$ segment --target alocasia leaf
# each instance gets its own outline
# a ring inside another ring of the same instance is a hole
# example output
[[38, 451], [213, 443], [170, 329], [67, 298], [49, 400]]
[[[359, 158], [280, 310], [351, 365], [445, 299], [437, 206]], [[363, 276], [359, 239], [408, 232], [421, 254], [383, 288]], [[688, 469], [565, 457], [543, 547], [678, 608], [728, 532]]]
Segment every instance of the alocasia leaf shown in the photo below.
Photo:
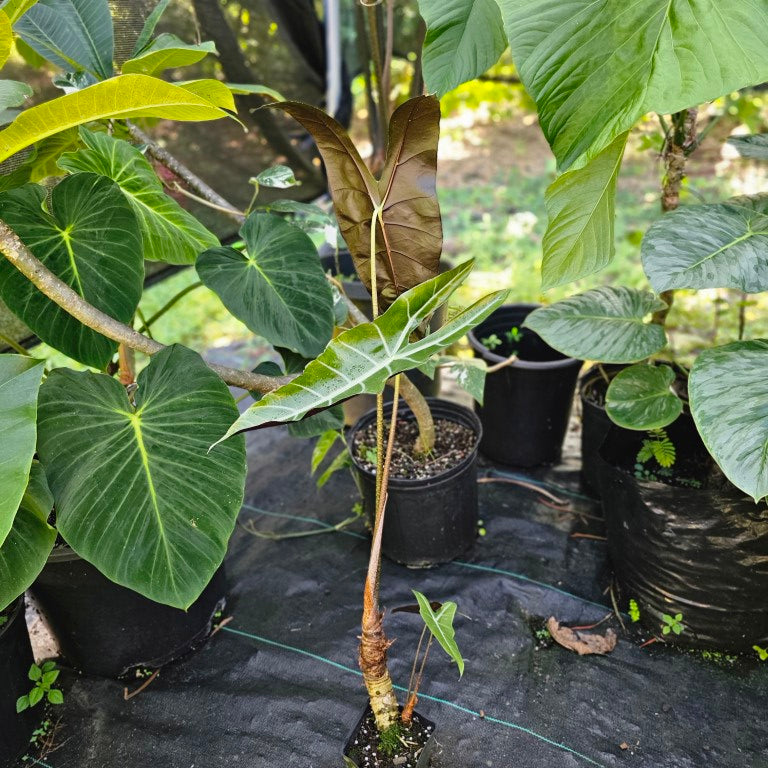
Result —
[[707, 448], [730, 481], [757, 501], [768, 496], [768, 378], [766, 372], [768, 365], [768, 340], [759, 339], [736, 342], [704, 351], [697, 358], [690, 373], [688, 389], [691, 411], [700, 434]]
[[763, 31], [768, 27], [768, 6], [764, 3], [746, 3], [741, 0], [498, 0], [515, 63], [524, 85], [537, 103], [541, 126], [563, 170], [585, 155], [592, 156], [634, 125], [647, 112], [673, 113], [711, 100], [744, 87], [768, 81], [768, 48]]
[[239, 413], [229, 390], [196, 353], [176, 344], [157, 354], [138, 376], [134, 404], [118, 381], [108, 375], [57, 369], [50, 374], [40, 392], [38, 427], [38, 451], [56, 502], [57, 528], [69, 545], [110, 579], [156, 601], [185, 610], [195, 601], [223, 560], [243, 497], [246, 468], [244, 440], [240, 437], [208, 451]]
[[302, 124], [313, 136], [326, 165], [330, 189], [341, 232], [348, 246], [360, 279], [371, 290], [370, 267], [371, 225], [376, 209], [382, 213], [376, 228], [376, 263], [377, 289], [383, 306], [387, 306], [400, 294], [437, 274], [442, 246], [442, 228], [436, 190], [436, 168], [440, 113], [438, 100], [430, 96], [422, 96], [406, 102], [395, 111], [390, 122], [387, 158], [379, 180], [375, 179], [366, 166], [344, 128], [322, 110], [297, 102], [283, 102], [272, 106], [281, 108]]
[[663, 326], [645, 321], [650, 314], [667, 306], [650, 292], [617, 286], [604, 286], [572, 296], [548, 306], [536, 309], [526, 318], [524, 326], [532, 329], [551, 346], [568, 356], [584, 360], [595, 360], [608, 363], [629, 363], [644, 359], [662, 349], [667, 342]]
[[43, 374], [43, 362], [29, 357], [3, 353], [0, 357], [0, 468], [0, 545], [4, 541], [9, 532], [29, 479], [30, 468], [36, 448], [36, 419], [38, 392]]
[[[121, 322], [130, 323], [143, 291], [144, 268], [140, 234], [134, 213], [117, 185], [109, 179], [90, 173], [82, 173], [66, 178], [53, 188], [50, 198], [50, 210], [45, 209], [46, 192], [42, 186], [32, 184], [0, 194], [0, 216], [16, 233], [37, 258], [88, 302]], [[97, 368], [105, 368], [117, 348], [117, 344], [82, 324], [41, 292], [5, 259], [0, 261], [0, 296], [10, 309], [41, 339], [70, 357]]]
[[106, 176], [117, 183], [134, 211], [141, 231], [144, 259], [175, 264], [193, 264], [202, 251], [218, 245], [218, 239], [175, 201], [164, 192], [162, 183], [141, 151], [127, 142], [102, 132], [98, 133], [81, 128], [80, 137], [87, 148], [63, 154], [58, 163], [61, 168], [70, 172], [91, 172]]
[[455, 631], [453, 623], [457, 609], [456, 602], [444, 602], [438, 610], [434, 611], [428, 599], [420, 592], [412, 590], [417, 600], [421, 617], [434, 637], [449, 657], [456, 662], [461, 676], [464, 670], [464, 662], [455, 640]]
[[675, 379], [675, 372], [670, 366], [662, 365], [656, 366], [644, 364], [636, 364], [619, 372], [611, 381], [606, 393], [605, 409], [611, 420], [624, 428], [638, 430], [649, 430], [662, 428], [673, 422], [682, 413], [682, 402], [672, 389], [672, 385]]
[[389, 309], [374, 322], [361, 324], [338, 335], [317, 359], [309, 363], [300, 375], [290, 383], [268, 394], [242, 414], [226, 435], [271, 423], [297, 421], [312, 411], [324, 408], [357, 394], [381, 392], [388, 378], [398, 373], [421, 365], [432, 355], [454, 342], [503, 303], [509, 291], [504, 290], [493, 293], [458, 314], [437, 330], [420, 339], [412, 339], [413, 333], [432, 312], [443, 304], [468, 274], [473, 264], [469, 261], [414, 288], [398, 297]]
[[644, 270], [655, 291], [659, 292], [674, 289], [731, 288], [749, 293], [756, 293], [768, 290], [768, 194], [750, 198], [742, 197], [720, 204], [686, 206], [660, 217], [648, 230], [642, 241], [642, 258]]
[[419, 10], [427, 26], [424, 44], [422, 69], [427, 90], [440, 97], [460, 85], [481, 75], [497, 61], [508, 45], [497, 0], [418, 0]]
[[308, 358], [314, 357], [322, 351], [332, 336], [334, 324], [332, 293], [311, 239], [297, 227], [272, 214], [253, 212], [239, 231], [246, 244], [245, 253], [229, 247], [220, 247], [207, 250], [198, 257], [196, 268], [201, 280], [220, 297], [227, 309], [251, 330], [267, 339], [271, 344], [288, 348]]

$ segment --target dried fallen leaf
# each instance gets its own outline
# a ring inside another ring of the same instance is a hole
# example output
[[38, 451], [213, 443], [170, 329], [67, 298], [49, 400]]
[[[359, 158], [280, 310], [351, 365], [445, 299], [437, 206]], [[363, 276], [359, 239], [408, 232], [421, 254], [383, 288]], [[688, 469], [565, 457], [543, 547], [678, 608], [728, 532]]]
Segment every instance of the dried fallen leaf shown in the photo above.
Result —
[[617, 643], [617, 635], [612, 629], [608, 629], [604, 635], [575, 631], [567, 627], [561, 627], [559, 623], [554, 617], [549, 617], [547, 627], [554, 640], [560, 645], [581, 655], [598, 654], [603, 655], [613, 651]]
[[625, 750], [629, 749], [629, 745], [625, 742], [622, 742], [619, 746], [619, 747], [621, 750]]

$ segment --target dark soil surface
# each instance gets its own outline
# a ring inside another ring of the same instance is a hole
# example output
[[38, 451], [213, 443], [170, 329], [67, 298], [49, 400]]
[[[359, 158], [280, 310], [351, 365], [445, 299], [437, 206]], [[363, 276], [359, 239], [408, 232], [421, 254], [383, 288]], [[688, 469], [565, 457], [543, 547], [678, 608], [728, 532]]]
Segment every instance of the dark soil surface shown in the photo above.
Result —
[[422, 752], [432, 734], [432, 726], [424, 723], [415, 712], [411, 727], [402, 731], [400, 738], [403, 748], [396, 754], [389, 756], [382, 753], [379, 748], [380, 735], [375, 723], [373, 715], [370, 711], [352, 741], [352, 745], [345, 754], [361, 768], [415, 768]]
[[[434, 449], [430, 454], [423, 456], [416, 453], [415, 446], [418, 435], [418, 427], [415, 421], [398, 419], [389, 477], [405, 479], [423, 479], [437, 476], [458, 465], [473, 451], [476, 441], [476, 436], [473, 430], [465, 426], [446, 419], [435, 419], [436, 440]], [[376, 430], [374, 422], [355, 437], [354, 450], [358, 462], [363, 469], [375, 474]]]

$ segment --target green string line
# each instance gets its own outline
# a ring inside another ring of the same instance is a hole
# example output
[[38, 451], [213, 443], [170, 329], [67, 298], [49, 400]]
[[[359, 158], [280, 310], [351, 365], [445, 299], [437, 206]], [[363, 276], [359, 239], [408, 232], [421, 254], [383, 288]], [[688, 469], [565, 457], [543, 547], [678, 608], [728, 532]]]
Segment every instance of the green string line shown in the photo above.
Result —
[[[44, 768], [52, 768], [52, 766], [38, 759], [34, 758], [29, 758], [29, 760], [35, 764], [43, 767]], [[23, 762], [25, 761], [24, 759]]]
[[[484, 714], [443, 698], [420, 693], [419, 698], [448, 706], [463, 713], [524, 733], [560, 750], [570, 753], [592, 765], [602, 768], [607, 768], [591, 758], [564, 744], [553, 740], [531, 729], [521, 725]], [[247, 632], [235, 629], [230, 626], [221, 627], [222, 631], [245, 637], [270, 646], [308, 657], [343, 671], [362, 677], [362, 673], [358, 670], [339, 663], [315, 653]], [[395, 689], [402, 692], [407, 692], [404, 686], [394, 685]]]
[[[488, 572], [513, 578], [529, 583], [579, 601], [602, 610], [610, 610], [610, 606], [592, 601], [547, 583], [539, 581], [519, 573], [490, 566], [475, 564], [456, 560], [451, 563], [460, 567]], [[334, 528], [329, 524], [316, 518], [296, 516], [285, 513], [279, 513], [267, 511], [248, 504], [243, 504], [244, 508], [264, 515], [289, 519], [310, 523], [325, 528]], [[366, 540], [368, 537], [352, 531], [340, 530], [339, 533]]]

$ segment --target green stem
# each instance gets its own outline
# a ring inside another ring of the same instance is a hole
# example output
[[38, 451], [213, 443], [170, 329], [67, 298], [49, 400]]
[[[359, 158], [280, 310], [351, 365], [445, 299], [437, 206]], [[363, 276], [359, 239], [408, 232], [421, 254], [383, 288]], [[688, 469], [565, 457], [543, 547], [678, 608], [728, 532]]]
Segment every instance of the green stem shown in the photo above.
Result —
[[25, 356], [31, 356], [31, 353], [12, 339], [4, 334], [0, 333], [0, 341], [13, 349], [18, 353]]
[[202, 286], [202, 282], [198, 281], [187, 286], [181, 290], [175, 295], [146, 321], [142, 319], [143, 325], [139, 330], [139, 333], [143, 333], [148, 332], [152, 325], [165, 314], [180, 300], [185, 296], [194, 290]]

